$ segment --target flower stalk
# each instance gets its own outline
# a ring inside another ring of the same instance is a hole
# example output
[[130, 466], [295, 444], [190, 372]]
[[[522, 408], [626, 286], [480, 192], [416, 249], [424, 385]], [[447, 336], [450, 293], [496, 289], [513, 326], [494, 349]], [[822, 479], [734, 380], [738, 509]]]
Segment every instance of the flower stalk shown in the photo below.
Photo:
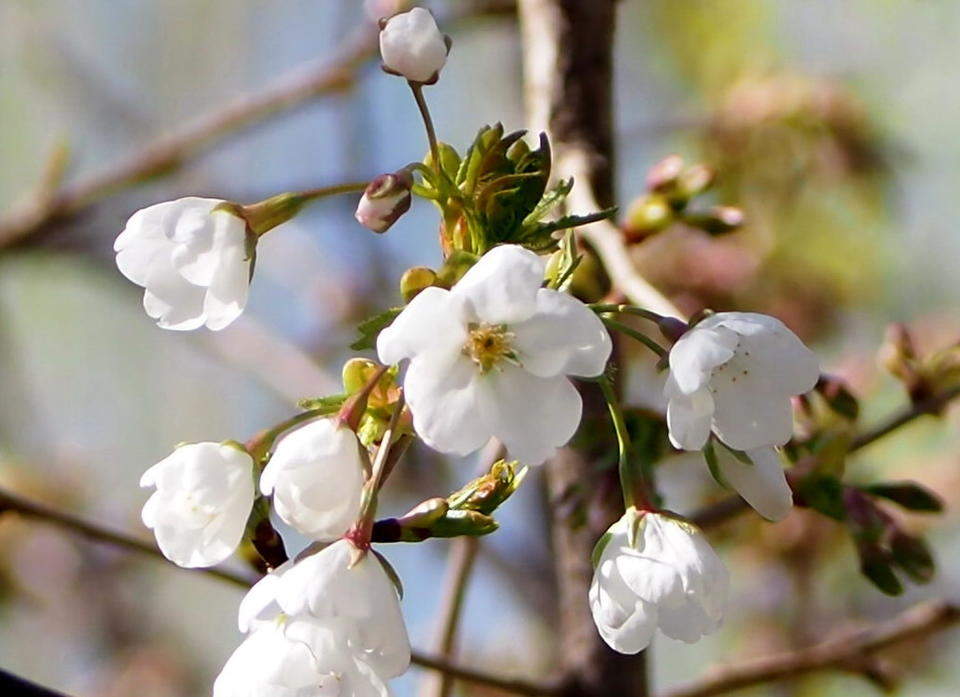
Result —
[[631, 460], [634, 453], [621, 406], [609, 378], [604, 375], [597, 381], [607, 404], [618, 442], [618, 468], [625, 509], [635, 508], [639, 510], [655, 510], [651, 488], [641, 468], [635, 467]]

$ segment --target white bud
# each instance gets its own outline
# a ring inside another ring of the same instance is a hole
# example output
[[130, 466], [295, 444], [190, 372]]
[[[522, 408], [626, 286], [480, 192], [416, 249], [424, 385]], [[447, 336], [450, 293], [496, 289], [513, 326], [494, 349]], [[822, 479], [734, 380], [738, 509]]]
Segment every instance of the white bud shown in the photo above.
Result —
[[261, 475], [260, 486], [262, 493], [267, 496], [272, 495], [274, 509], [281, 518], [300, 532], [315, 539], [330, 540], [343, 535], [359, 515], [364, 474], [359, 452], [359, 443], [353, 431], [329, 417], [312, 422], [299, 428], [282, 439]]
[[396, 73], [414, 82], [427, 83], [433, 81], [446, 62], [448, 49], [445, 37], [440, 31], [431, 13], [424, 8], [415, 8], [407, 12], [394, 16], [383, 24], [380, 34], [380, 49], [384, 66], [388, 71]]
[[232, 322], [242, 313], [247, 301], [252, 260], [247, 248], [247, 226], [244, 220], [231, 212], [217, 208], [226, 202], [216, 199], [189, 197], [154, 205], [136, 212], [114, 243], [117, 266], [126, 277], [145, 289], [143, 303], [147, 314], [156, 320], [161, 329], [192, 330], [204, 325], [211, 330], [220, 330]]
[[[631, 507], [607, 532], [608, 538], [600, 556], [589, 592], [589, 599], [593, 618], [601, 636], [614, 650], [627, 654], [635, 654], [649, 646], [656, 628], [671, 638], [691, 643], [716, 630], [721, 623], [726, 603], [729, 583], [727, 571], [699, 529], [687, 522], [659, 513], [637, 511]], [[637, 537], [631, 545], [633, 529]]]
[[250, 455], [234, 445], [205, 442], [180, 446], [169, 456], [146, 471], [139, 482], [141, 486], [156, 486], [156, 491], [143, 507], [142, 518], [145, 525], [154, 531], [160, 549], [167, 558], [183, 567], [208, 567], [223, 561], [233, 553], [241, 541], [254, 500], [253, 461]]

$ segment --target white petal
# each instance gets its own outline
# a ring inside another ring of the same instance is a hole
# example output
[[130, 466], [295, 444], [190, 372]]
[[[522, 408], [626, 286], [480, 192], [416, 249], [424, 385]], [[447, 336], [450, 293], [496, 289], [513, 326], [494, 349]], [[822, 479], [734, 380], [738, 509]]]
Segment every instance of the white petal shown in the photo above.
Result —
[[221, 249], [224, 241], [238, 234], [243, 240], [246, 228], [245, 222], [238, 217], [225, 211], [214, 212], [214, 208], [224, 202], [222, 200], [195, 198], [187, 198], [180, 201], [182, 205], [178, 212], [176, 219], [168, 220], [167, 225], [171, 227], [169, 235], [176, 244], [172, 257], [173, 264], [184, 278], [196, 285], [209, 286], [220, 264]]
[[715, 373], [710, 383], [714, 401], [713, 430], [728, 446], [738, 450], [750, 450], [762, 447], [783, 445], [791, 438], [793, 430], [793, 415], [790, 397], [755, 372], [739, 370], [735, 361]]
[[721, 477], [731, 486], [761, 515], [771, 521], [780, 521], [792, 510], [793, 501], [792, 492], [787, 482], [779, 455], [774, 448], [760, 448], [751, 450], [746, 453], [754, 465], [744, 464], [725, 448], [719, 447], [715, 449]]
[[273, 495], [274, 508], [282, 519], [303, 534], [315, 539], [328, 540], [342, 536], [359, 515], [364, 474], [359, 452], [359, 444], [353, 431], [345, 427], [339, 427], [333, 419], [319, 419], [295, 430], [281, 440], [261, 476], [260, 487], [263, 495]]
[[473, 320], [490, 324], [513, 324], [530, 318], [537, 311], [537, 296], [544, 277], [545, 260], [534, 253], [517, 245], [502, 245], [487, 252], [463, 277], [454, 287], [452, 293], [465, 301]]
[[422, 8], [415, 8], [407, 12], [392, 17], [380, 33], [380, 48], [383, 61], [386, 66], [410, 80], [420, 82], [427, 82], [444, 66], [447, 56], [447, 47], [443, 36], [430, 12]]
[[480, 375], [478, 368], [458, 351], [445, 352], [439, 350], [418, 355], [410, 363], [404, 379], [404, 385], [407, 403], [413, 415], [414, 428], [427, 445], [441, 452], [465, 455], [483, 446], [492, 435], [479, 412], [477, 386]]
[[537, 309], [533, 317], [509, 327], [515, 337], [513, 345], [519, 355], [520, 362], [527, 371], [541, 377], [551, 377], [557, 375], [570, 375], [593, 377], [600, 375], [604, 370], [612, 348], [610, 337], [601, 320], [584, 304], [568, 294], [548, 289], [540, 289], [536, 297]]
[[157, 324], [162, 328], [176, 330], [191, 330], [203, 325], [205, 318], [203, 308], [205, 289], [191, 284], [178, 274], [168, 259], [154, 264], [147, 277], [143, 303], [144, 309], [149, 316], [157, 320]]
[[480, 405], [480, 413], [491, 434], [501, 440], [512, 458], [529, 465], [540, 464], [554, 453], [555, 449], [566, 444], [574, 434], [580, 422], [582, 411], [582, 400], [576, 389], [565, 376], [546, 378], [537, 377], [514, 365], [506, 364], [500, 369], [496, 369], [480, 377], [476, 382]]
[[669, 361], [671, 375], [682, 393], [689, 394], [702, 388], [708, 381], [712, 371], [732, 358], [739, 340], [738, 334], [724, 327], [709, 328], [698, 325], [681, 337], [670, 350]]
[[[231, 323], [243, 312], [248, 298], [251, 262], [247, 255], [244, 229], [231, 225], [220, 225], [223, 229], [218, 231], [218, 265], [213, 275], [204, 300], [204, 312], [206, 316], [206, 326], [213, 331], [222, 329]], [[215, 213], [214, 217], [237, 219], [226, 213]]]
[[446, 348], [451, 352], [457, 352], [466, 340], [466, 329], [459, 321], [458, 312], [451, 300], [449, 291], [435, 287], [429, 287], [420, 292], [403, 310], [390, 326], [380, 332], [377, 342], [377, 350], [380, 361], [385, 364], [394, 364], [423, 352]]
[[657, 608], [633, 596], [620, 578], [613, 562], [609, 560], [597, 567], [589, 592], [589, 601], [594, 622], [601, 636], [610, 647], [623, 654], [636, 654], [646, 648], [651, 642], [657, 623]]
[[819, 378], [819, 362], [816, 355], [790, 330], [779, 319], [756, 313], [720, 313], [711, 318], [740, 335], [741, 343], [736, 352], [742, 356], [742, 361], [788, 395], [802, 394], [812, 389]]
[[704, 447], [709, 436], [714, 410], [714, 401], [708, 389], [704, 388], [689, 394], [684, 394], [675, 389], [672, 373], [667, 380], [665, 392], [668, 396], [667, 419], [670, 441], [675, 447], [685, 450], [698, 450]]

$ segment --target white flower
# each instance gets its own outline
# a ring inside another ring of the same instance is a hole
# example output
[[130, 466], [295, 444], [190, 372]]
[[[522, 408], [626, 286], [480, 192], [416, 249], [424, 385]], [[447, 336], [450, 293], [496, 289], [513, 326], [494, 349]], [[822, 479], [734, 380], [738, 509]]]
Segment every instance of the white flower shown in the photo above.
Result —
[[183, 567], [202, 567], [215, 565], [230, 556], [240, 543], [254, 500], [253, 461], [250, 455], [234, 445], [205, 442], [180, 446], [170, 455], [146, 471], [139, 482], [142, 487], [155, 486], [156, 490], [143, 507], [142, 518], [145, 525], [154, 531], [160, 549], [167, 558]]
[[336, 622], [350, 630], [343, 635], [342, 641], [385, 679], [405, 673], [410, 661], [410, 645], [396, 590], [378, 558], [371, 551], [351, 567], [355, 549], [348, 540], [341, 539], [317, 553], [298, 562], [280, 576], [276, 588], [276, 600], [281, 611], [290, 616], [308, 615], [324, 622]]
[[213, 697], [386, 697], [391, 694], [383, 679], [362, 657], [351, 651], [342, 639], [344, 629], [308, 616], [291, 618], [281, 615], [256, 628], [231, 655], [214, 683]]
[[[657, 627], [668, 637], [691, 643], [716, 630], [721, 624], [728, 591], [728, 572], [699, 530], [690, 523], [661, 514], [638, 512], [631, 508], [607, 531], [609, 536], [596, 568], [589, 592], [591, 611], [600, 634], [611, 647], [620, 653], [635, 654], [648, 646]], [[638, 515], [635, 545], [629, 545], [630, 529]]]
[[273, 506], [281, 518], [300, 532], [312, 538], [328, 540], [340, 537], [358, 517], [364, 480], [364, 472], [359, 450], [360, 446], [354, 432], [333, 419], [325, 418], [310, 423], [295, 430], [280, 441], [260, 477], [260, 489], [265, 496], [273, 496]]
[[665, 387], [665, 395], [668, 399], [667, 417], [671, 442], [680, 449], [699, 450], [705, 445], [711, 430], [732, 449], [747, 450], [785, 444], [791, 437], [793, 427], [791, 397], [812, 390], [819, 377], [819, 365], [816, 357], [788, 328], [775, 318], [755, 313], [718, 313], [703, 320], [683, 335], [672, 348], [669, 355], [670, 372]]
[[723, 480], [739, 493], [741, 497], [761, 515], [771, 521], [783, 520], [792, 509], [793, 496], [782, 466], [780, 456], [775, 448], [769, 447], [751, 449], [744, 452], [750, 463], [743, 462], [725, 447], [714, 447], [719, 473]]
[[411, 203], [411, 191], [412, 179], [407, 172], [380, 175], [370, 182], [364, 191], [355, 213], [355, 219], [361, 224], [369, 229], [379, 233], [385, 232], [401, 216], [409, 210]]
[[427, 83], [434, 79], [446, 62], [448, 50], [445, 38], [439, 29], [432, 15], [427, 9], [417, 7], [405, 13], [396, 15], [385, 22], [379, 36], [381, 56], [385, 67], [413, 82]]
[[116, 240], [114, 246], [118, 268], [128, 279], [145, 288], [143, 303], [147, 313], [164, 329], [189, 330], [205, 325], [212, 330], [219, 330], [230, 324], [243, 310], [247, 301], [251, 265], [246, 246], [246, 222], [230, 212], [214, 210], [223, 200], [189, 197], [154, 205], [136, 212]]
[[411, 301], [390, 327], [380, 333], [377, 346], [380, 360], [388, 364], [411, 359], [403, 384], [416, 431], [428, 445], [445, 453], [467, 454], [482, 446], [493, 435], [501, 440], [514, 458], [529, 464], [539, 464], [570, 439], [579, 424], [582, 408], [581, 397], [566, 376], [596, 377], [603, 372], [611, 350], [611, 340], [601, 321], [585, 305], [568, 294], [543, 288], [544, 260], [521, 246], [505, 245], [492, 249], [477, 262], [450, 291], [435, 287], [426, 288]]

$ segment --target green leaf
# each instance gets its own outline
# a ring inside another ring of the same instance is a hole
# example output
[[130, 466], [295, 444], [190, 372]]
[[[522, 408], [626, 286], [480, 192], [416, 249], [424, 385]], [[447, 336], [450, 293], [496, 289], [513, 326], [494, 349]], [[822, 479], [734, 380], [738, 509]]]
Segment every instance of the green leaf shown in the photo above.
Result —
[[528, 234], [532, 236], [541, 236], [552, 233], [559, 230], [564, 230], [578, 227], [611, 218], [618, 211], [618, 207], [610, 207], [594, 213], [585, 215], [570, 215], [564, 216], [554, 221], [537, 224]]
[[365, 320], [358, 325], [358, 330], [360, 335], [358, 339], [350, 345], [351, 349], [357, 351], [375, 348], [377, 337], [381, 331], [390, 325], [402, 311], [404, 307], [394, 307]]
[[573, 186], [573, 177], [566, 180], [562, 180], [555, 186], [544, 194], [538, 203], [522, 222], [523, 228], [534, 227], [545, 216], [557, 206], [563, 202], [569, 194]]
[[933, 492], [917, 483], [909, 481], [878, 483], [865, 487], [864, 491], [873, 495], [884, 498], [893, 502], [908, 510], [920, 512], [940, 513], [945, 509], [942, 500]]
[[933, 578], [935, 571], [935, 562], [929, 547], [922, 538], [912, 536], [899, 531], [891, 538], [891, 553], [892, 559], [915, 583], [927, 583]]
[[877, 555], [869, 554], [861, 557], [861, 573], [865, 576], [881, 591], [887, 595], [896, 596], [902, 594], [904, 589], [902, 583], [895, 574], [890, 563], [884, 558]]

